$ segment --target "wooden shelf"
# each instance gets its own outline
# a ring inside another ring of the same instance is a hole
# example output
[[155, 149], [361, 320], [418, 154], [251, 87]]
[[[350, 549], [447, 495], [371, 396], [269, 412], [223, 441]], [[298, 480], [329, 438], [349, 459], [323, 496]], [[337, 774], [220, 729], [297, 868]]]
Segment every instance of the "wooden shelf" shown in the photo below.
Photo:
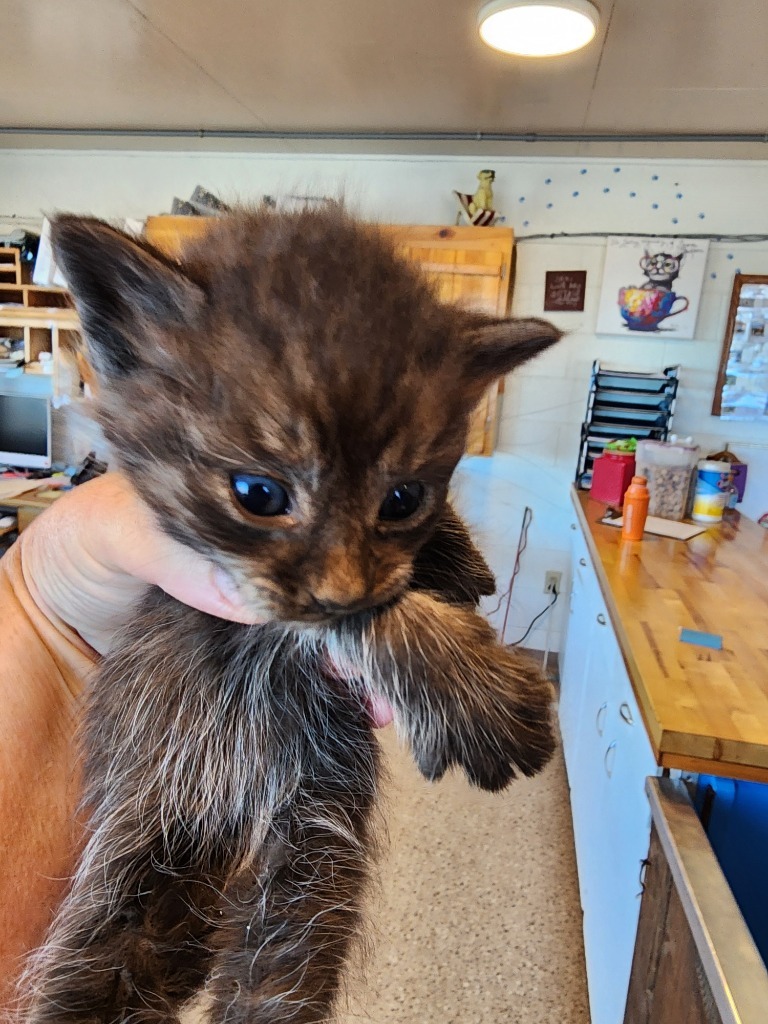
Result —
[[0, 248], [0, 281], [11, 284], [18, 285], [22, 284], [22, 271], [20, 257], [18, 249], [12, 248]]
[[74, 350], [78, 348], [77, 337], [81, 324], [66, 289], [20, 283], [0, 283], [0, 333], [11, 332], [14, 337], [23, 338], [25, 363], [35, 362], [43, 351], [52, 354], [53, 370], [52, 378], [54, 396], [58, 393], [59, 348], [63, 343]]

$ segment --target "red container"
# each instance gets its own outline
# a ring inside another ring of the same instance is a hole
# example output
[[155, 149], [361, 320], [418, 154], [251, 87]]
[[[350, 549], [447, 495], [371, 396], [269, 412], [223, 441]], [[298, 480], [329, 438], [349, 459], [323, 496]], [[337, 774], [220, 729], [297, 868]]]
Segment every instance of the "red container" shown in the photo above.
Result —
[[596, 500], [618, 506], [622, 505], [625, 493], [630, 484], [635, 473], [635, 455], [631, 453], [605, 451], [594, 461], [590, 496]]

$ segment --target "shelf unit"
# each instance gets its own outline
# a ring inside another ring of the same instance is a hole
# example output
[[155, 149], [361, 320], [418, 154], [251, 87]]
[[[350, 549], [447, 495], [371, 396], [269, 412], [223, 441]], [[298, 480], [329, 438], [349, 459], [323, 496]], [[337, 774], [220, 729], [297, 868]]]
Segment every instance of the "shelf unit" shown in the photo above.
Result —
[[18, 249], [10, 247], [11, 248], [0, 248], [0, 283], [11, 285], [22, 285], [22, 267], [20, 259], [20, 254]]
[[[25, 367], [37, 360], [41, 352], [51, 352], [53, 362], [52, 391], [55, 397], [58, 393], [59, 346], [65, 345], [73, 351], [78, 350], [79, 319], [76, 312], [71, 306], [68, 292], [62, 288], [27, 284], [22, 282], [20, 268], [16, 274], [16, 280], [12, 282], [1, 273], [12, 261], [0, 262], [0, 335], [24, 340], [24, 361]], [[0, 256], [10, 253], [16, 254], [15, 265], [19, 265], [18, 250], [9, 249], [0, 251]]]
[[593, 364], [585, 418], [581, 428], [581, 441], [576, 473], [576, 485], [583, 490], [590, 487], [594, 461], [602, 452], [608, 441], [634, 437], [640, 439], [668, 440], [679, 381], [679, 366], [667, 367], [657, 374], [603, 367], [598, 359]]

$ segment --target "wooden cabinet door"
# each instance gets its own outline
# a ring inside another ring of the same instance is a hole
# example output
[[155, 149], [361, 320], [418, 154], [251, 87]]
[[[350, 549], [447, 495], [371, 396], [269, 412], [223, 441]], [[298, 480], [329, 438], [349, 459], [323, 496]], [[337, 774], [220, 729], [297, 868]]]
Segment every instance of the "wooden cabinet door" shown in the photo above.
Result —
[[[405, 257], [419, 264], [436, 286], [441, 300], [498, 316], [507, 316], [510, 307], [514, 246], [514, 237], [511, 228], [495, 228], [413, 226], [386, 227]], [[491, 455], [495, 446], [498, 421], [499, 397], [503, 390], [502, 382], [490, 387], [472, 414], [466, 452], [475, 455]]]
[[[506, 316], [509, 310], [514, 251], [514, 236], [511, 228], [395, 225], [378, 225], [379, 229], [390, 235], [406, 258], [418, 263], [436, 284], [441, 299], [494, 315]], [[186, 239], [203, 237], [215, 218], [158, 216], [147, 218], [145, 229], [146, 238], [165, 253], [177, 257]], [[488, 389], [471, 417], [466, 453], [474, 455], [490, 455], [495, 447], [498, 422], [499, 396], [503, 390], [502, 382]]]

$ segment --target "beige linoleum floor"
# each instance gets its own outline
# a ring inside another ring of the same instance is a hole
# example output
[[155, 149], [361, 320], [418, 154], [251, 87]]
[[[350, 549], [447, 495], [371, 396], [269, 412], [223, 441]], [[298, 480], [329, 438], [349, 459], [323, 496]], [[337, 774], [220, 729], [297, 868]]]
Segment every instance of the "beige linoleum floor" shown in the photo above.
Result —
[[431, 786], [422, 779], [389, 728], [380, 734], [392, 772], [385, 805], [390, 837], [381, 859], [381, 883], [370, 909], [373, 950], [363, 977], [350, 980], [348, 999], [338, 1018], [342, 1024], [589, 1024], [581, 929], [581, 919], [565, 773], [561, 755], [537, 778], [515, 782], [502, 796], [471, 789], [458, 775]]

